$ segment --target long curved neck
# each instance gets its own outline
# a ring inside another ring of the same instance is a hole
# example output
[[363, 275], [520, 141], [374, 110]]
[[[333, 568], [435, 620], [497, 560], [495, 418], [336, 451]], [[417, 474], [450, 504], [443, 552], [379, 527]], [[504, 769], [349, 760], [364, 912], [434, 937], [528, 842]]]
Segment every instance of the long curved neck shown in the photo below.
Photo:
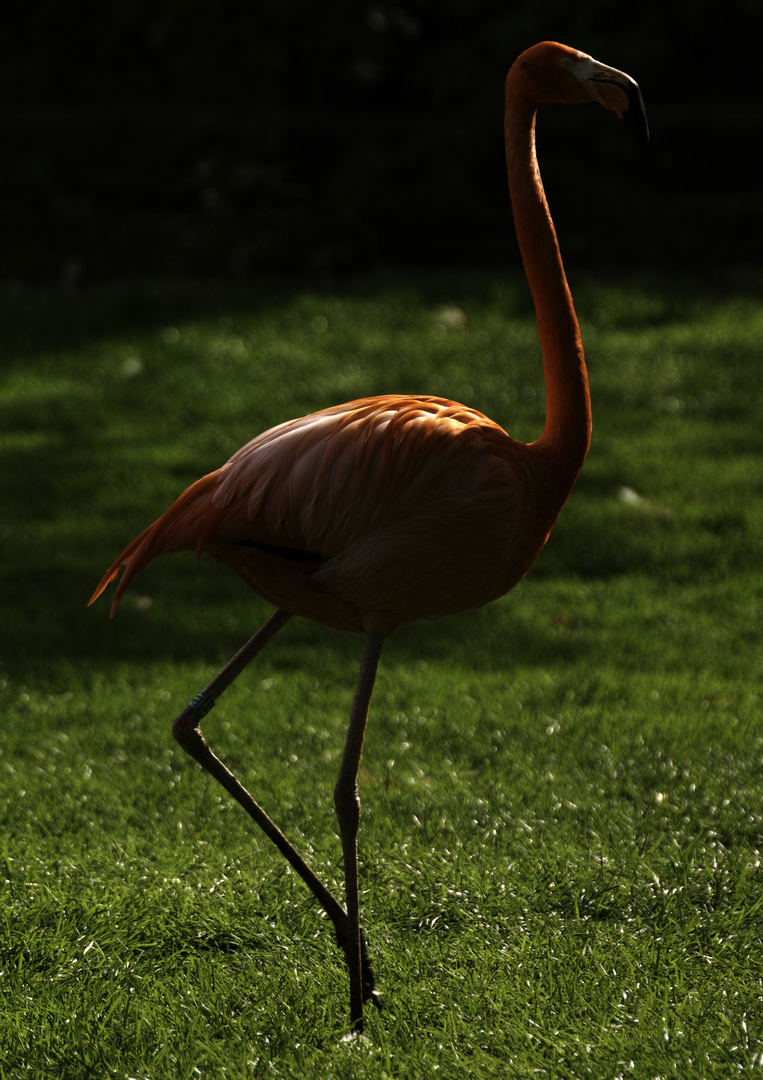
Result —
[[543, 359], [546, 390], [546, 419], [544, 431], [535, 447], [553, 455], [557, 466], [571, 477], [570, 489], [586, 457], [591, 437], [591, 413], [587, 374], [579, 328], [538, 166], [535, 148], [536, 104], [527, 97], [512, 68], [506, 83], [505, 139], [509, 186], [519, 247], [535, 306]]

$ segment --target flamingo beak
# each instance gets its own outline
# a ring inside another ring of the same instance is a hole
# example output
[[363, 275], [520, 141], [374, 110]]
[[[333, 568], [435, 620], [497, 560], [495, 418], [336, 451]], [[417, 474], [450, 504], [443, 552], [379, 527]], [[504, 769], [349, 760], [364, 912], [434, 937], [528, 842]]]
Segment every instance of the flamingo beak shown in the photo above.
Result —
[[641, 92], [637, 83], [626, 73], [607, 66], [585, 56], [574, 65], [575, 72], [591, 98], [614, 112], [627, 123], [640, 142], [645, 145], [649, 142], [649, 128]]

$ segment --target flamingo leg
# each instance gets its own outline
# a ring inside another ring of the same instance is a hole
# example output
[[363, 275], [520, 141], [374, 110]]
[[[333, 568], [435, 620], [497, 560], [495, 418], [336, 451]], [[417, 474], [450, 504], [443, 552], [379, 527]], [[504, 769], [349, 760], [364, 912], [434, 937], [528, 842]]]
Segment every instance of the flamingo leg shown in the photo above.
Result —
[[346, 956], [350, 981], [350, 1007], [353, 1032], [363, 1034], [364, 972], [364, 944], [359, 922], [359, 896], [357, 840], [360, 812], [360, 803], [357, 779], [367, 723], [369, 707], [384, 638], [380, 632], [367, 635], [366, 646], [357, 683], [339, 774], [334, 793], [334, 800], [341, 838], [345, 878], [345, 890], [348, 926]]
[[[173, 724], [173, 735], [184, 750], [203, 766], [247, 812], [283, 855], [306, 884], [332, 921], [338, 945], [342, 948], [350, 969], [350, 955], [355, 956], [360, 948], [361, 1001], [370, 999], [380, 1009], [381, 1003], [375, 988], [375, 982], [364, 938], [358, 927], [356, 904], [355, 930], [351, 930], [347, 912], [315, 874], [290, 842], [251, 795], [213, 752], [201, 731], [201, 721], [211, 709], [220, 695], [290, 619], [292, 615], [279, 609], [177, 717]], [[355, 890], [357, 896], [357, 866], [355, 876]]]

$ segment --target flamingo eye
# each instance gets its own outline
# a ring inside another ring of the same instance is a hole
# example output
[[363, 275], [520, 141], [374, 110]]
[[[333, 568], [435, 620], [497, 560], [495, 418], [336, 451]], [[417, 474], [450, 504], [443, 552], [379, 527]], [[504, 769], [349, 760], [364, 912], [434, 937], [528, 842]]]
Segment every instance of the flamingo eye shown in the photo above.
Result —
[[570, 62], [569, 58], [564, 57], [559, 60], [559, 66], [564, 69], [568, 69], [570, 66]]

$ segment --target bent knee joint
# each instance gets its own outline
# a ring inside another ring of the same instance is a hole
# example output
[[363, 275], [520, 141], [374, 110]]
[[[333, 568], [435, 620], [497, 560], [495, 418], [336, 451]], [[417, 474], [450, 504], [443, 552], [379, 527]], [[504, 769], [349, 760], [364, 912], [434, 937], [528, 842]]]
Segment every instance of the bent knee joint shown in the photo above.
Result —
[[206, 742], [200, 728], [200, 722], [215, 705], [215, 700], [201, 691], [174, 720], [172, 728], [173, 735], [180, 745], [190, 753], [193, 753], [193, 748], [206, 746]]

